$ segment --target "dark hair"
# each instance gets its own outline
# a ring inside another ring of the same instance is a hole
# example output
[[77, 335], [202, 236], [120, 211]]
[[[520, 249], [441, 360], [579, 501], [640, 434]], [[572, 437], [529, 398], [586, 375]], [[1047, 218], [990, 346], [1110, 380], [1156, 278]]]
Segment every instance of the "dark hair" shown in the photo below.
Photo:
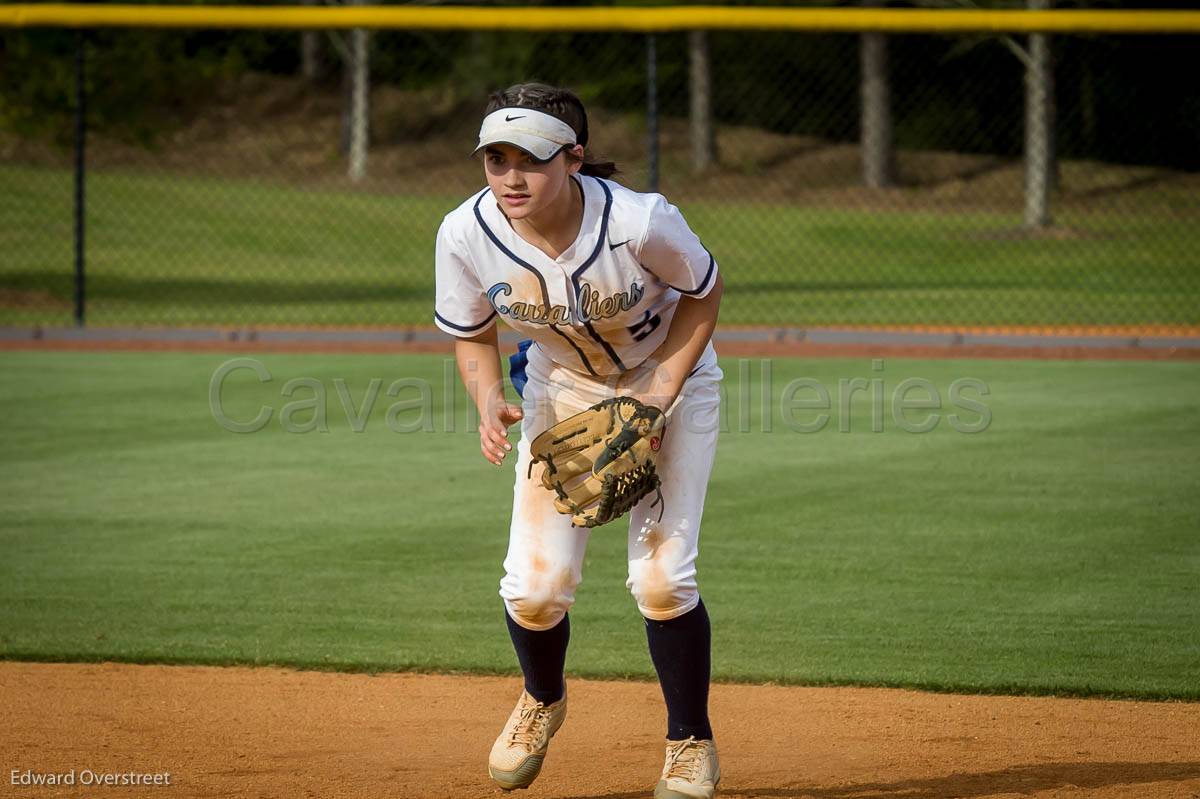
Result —
[[607, 178], [620, 171], [612, 161], [592, 161], [586, 149], [589, 136], [586, 110], [580, 98], [570, 90], [536, 82], [528, 82], [513, 85], [502, 91], [495, 91], [489, 97], [485, 115], [505, 107], [520, 107], [538, 110], [556, 117], [569, 125], [575, 131], [577, 143], [585, 147], [583, 163], [580, 169], [581, 174]]

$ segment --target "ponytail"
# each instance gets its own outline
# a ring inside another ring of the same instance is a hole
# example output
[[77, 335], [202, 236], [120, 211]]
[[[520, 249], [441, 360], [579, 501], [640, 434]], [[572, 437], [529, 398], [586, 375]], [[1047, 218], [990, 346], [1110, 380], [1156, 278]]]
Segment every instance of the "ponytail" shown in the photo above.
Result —
[[580, 168], [579, 173], [586, 176], [592, 176], [600, 178], [609, 178], [620, 171], [613, 161], [595, 161], [589, 160], [585, 154], [584, 162]]

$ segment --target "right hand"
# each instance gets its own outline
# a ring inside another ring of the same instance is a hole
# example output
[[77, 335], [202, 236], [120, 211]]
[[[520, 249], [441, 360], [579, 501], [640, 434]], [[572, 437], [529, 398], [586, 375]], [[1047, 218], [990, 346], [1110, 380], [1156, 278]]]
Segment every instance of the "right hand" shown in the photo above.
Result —
[[524, 418], [522, 409], [505, 401], [501, 401], [490, 408], [482, 416], [479, 428], [481, 443], [481, 451], [485, 459], [498, 466], [502, 465], [503, 458], [513, 448], [508, 439], [508, 427]]

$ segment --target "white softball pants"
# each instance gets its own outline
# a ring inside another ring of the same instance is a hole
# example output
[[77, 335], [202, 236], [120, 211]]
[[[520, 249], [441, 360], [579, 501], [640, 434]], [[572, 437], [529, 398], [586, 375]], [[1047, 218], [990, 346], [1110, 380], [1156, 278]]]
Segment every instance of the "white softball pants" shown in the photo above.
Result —
[[[591, 529], [572, 527], [570, 516], [558, 513], [553, 504], [554, 494], [542, 486], [540, 463], [529, 479], [529, 441], [548, 427], [609, 397], [640, 392], [648, 374], [634, 382], [614, 377], [599, 379], [556, 364], [535, 344], [528, 350], [520, 440], [516, 448], [514, 499], [509, 543], [499, 592], [512, 619], [529, 630], [547, 630], [557, 625], [573, 604]], [[711, 341], [669, 410], [657, 464], [664, 499], [652, 508], [656, 493], [643, 498], [629, 514], [627, 547], [628, 567], [627, 585], [644, 617], [664, 622], [692, 610], [699, 603], [696, 563], [703, 508], [719, 431], [720, 381], [723, 377]], [[617, 519], [599, 530], [606, 535], [623, 522]]]

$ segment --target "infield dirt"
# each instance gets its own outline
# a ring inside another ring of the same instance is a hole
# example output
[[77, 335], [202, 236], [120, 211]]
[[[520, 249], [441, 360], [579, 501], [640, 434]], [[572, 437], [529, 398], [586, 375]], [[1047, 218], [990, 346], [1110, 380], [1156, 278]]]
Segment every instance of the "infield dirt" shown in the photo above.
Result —
[[[393, 674], [377, 675], [306, 672], [269, 668], [43, 664], [0, 662], [0, 759], [5, 795], [39, 797], [388, 797], [452, 799], [502, 796], [486, 776], [487, 751], [521, 689], [517, 678]], [[935, 694], [888, 689], [715, 685], [710, 706], [722, 760], [722, 798], [805, 797], [816, 799], [940, 799], [944, 797], [1200, 797], [1200, 704]], [[519, 798], [632, 799], [650, 796], [663, 760], [664, 709], [655, 683], [570, 680], [568, 718], [554, 741], [539, 781]], [[13, 783], [24, 775], [82, 773], [86, 768], [95, 774], [170, 773], [170, 786], [36, 787]]]

